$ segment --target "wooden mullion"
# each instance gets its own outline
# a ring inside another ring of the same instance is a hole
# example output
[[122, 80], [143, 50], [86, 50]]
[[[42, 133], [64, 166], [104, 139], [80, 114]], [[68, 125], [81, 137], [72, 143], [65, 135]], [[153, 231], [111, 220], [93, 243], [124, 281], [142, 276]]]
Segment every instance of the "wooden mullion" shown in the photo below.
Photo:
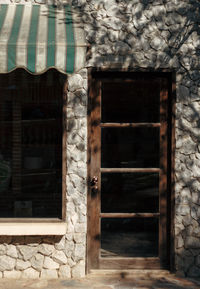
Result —
[[175, 213], [175, 149], [176, 145], [175, 128], [176, 105], [176, 76], [175, 71], [172, 75], [171, 83], [169, 85], [170, 97], [170, 101], [168, 105], [168, 119], [169, 125], [168, 130], [168, 136], [170, 140], [170, 147], [168, 144], [168, 158], [170, 159], [170, 163], [169, 170], [170, 170], [169, 181], [168, 194], [169, 212], [170, 212], [168, 216], [169, 224], [169, 232], [168, 230], [169, 238], [169, 243], [168, 254], [170, 257], [170, 269], [171, 271], [175, 271], [175, 248], [174, 244], [175, 240], [175, 231], [174, 227]]
[[[89, 146], [88, 173], [88, 225], [88, 240], [87, 238], [88, 246], [88, 260], [87, 269], [90, 270], [90, 268], [97, 269], [99, 268], [99, 262], [100, 240], [100, 221], [99, 217], [100, 209], [100, 193], [101, 176], [100, 172], [101, 160], [101, 130], [100, 126], [101, 102], [101, 82], [91, 78], [90, 85], [90, 89], [89, 93], [90, 99], [89, 110], [90, 117], [88, 125], [88, 142]], [[95, 175], [98, 179], [98, 188], [91, 186], [91, 181]], [[93, 156], [90, 158], [91, 154]]]
[[155, 269], [161, 269], [162, 267], [160, 263], [160, 261], [158, 257], [151, 257], [143, 258], [139, 257], [133, 258], [102, 258], [101, 256], [100, 261], [100, 269], [125, 269], [123, 268], [130, 269], [150, 269], [148, 268]]
[[120, 127], [118, 128], [123, 127], [133, 127], [131, 128], [140, 127], [148, 127], [152, 128], [155, 127], [159, 127], [162, 125], [159, 123], [101, 123], [100, 126], [103, 127], [118, 127], [116, 128]]
[[66, 221], [66, 184], [67, 166], [66, 152], [67, 148], [66, 146], [67, 138], [67, 123], [66, 114], [67, 106], [66, 101], [67, 103], [67, 94], [68, 82], [66, 81], [64, 85], [63, 92], [63, 97], [62, 116], [62, 220]]
[[160, 213], [101, 213], [100, 216], [102, 218], [146, 218], [159, 217], [160, 215]]
[[168, 136], [167, 131], [167, 113], [168, 91], [168, 79], [166, 78], [162, 78], [164, 79], [160, 79], [160, 119], [161, 123], [160, 132], [160, 170], [159, 193], [160, 198], [159, 207], [160, 214], [159, 231], [159, 254], [161, 261], [161, 263], [166, 263], [167, 257], [167, 201], [167, 141], [168, 143], [167, 136]]
[[150, 173], [155, 172], [159, 173], [160, 171], [160, 169], [158, 168], [102, 168], [100, 169], [101, 173], [132, 173], [139, 172], [143, 173], [144, 172], [148, 172]]
[[14, 101], [13, 102], [13, 108], [12, 112], [13, 122], [12, 127], [13, 131], [12, 138], [12, 189], [13, 193], [21, 194], [21, 162], [22, 156], [21, 147], [22, 139], [21, 141], [22, 136], [21, 117], [21, 107], [20, 98], [15, 91], [15, 95], [13, 97]]

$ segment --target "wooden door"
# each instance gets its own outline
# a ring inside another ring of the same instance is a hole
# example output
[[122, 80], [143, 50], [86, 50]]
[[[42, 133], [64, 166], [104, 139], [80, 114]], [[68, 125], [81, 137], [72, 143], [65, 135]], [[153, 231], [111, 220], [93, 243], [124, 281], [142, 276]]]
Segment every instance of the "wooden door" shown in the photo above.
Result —
[[122, 74], [109, 77], [97, 76], [92, 78], [90, 85], [88, 147], [88, 170], [89, 174], [88, 183], [88, 270], [93, 269], [149, 269], [168, 268], [168, 209], [167, 202], [169, 198], [168, 183], [169, 170], [168, 161], [168, 147], [169, 139], [168, 124], [169, 118], [168, 114], [169, 106], [168, 102], [169, 80], [164, 74]]

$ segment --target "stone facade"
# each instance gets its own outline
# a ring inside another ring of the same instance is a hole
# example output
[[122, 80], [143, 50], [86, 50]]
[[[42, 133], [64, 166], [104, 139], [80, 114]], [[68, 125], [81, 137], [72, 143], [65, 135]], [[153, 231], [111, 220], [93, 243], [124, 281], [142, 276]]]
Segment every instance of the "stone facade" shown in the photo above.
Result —
[[77, 278], [84, 277], [85, 273], [86, 237], [86, 180], [87, 168], [86, 164], [87, 124], [87, 69], [82, 69], [79, 74], [75, 74], [68, 78], [67, 105], [67, 132], [68, 136], [67, 141], [67, 174], [66, 178], [67, 196], [67, 206], [66, 210], [67, 220], [67, 231], [66, 235], [62, 237], [58, 236], [26, 236], [0, 237], [0, 277], [13, 278], [56, 278]]
[[[73, 0], [72, 6], [81, 12], [87, 42], [92, 45], [88, 55], [86, 68], [68, 78], [67, 127], [67, 223], [68, 227], [66, 236], [59, 240], [55, 237], [24, 237], [0, 238], [0, 276], [17, 278], [60, 277], [68, 278], [73, 277], [81, 277], [85, 275], [86, 243], [86, 176], [87, 124], [87, 67], [124, 68], [154, 70], [167, 69], [176, 73], [176, 139], [175, 172], [175, 263], [176, 271], [185, 276], [200, 277], [200, 19], [200, 2], [196, 0], [91, 0]], [[33, 2], [45, 3], [41, 0], [29, 1], [21, 1], [23, 3]], [[4, 0], [8, 3], [21, 2], [18, 0]]]

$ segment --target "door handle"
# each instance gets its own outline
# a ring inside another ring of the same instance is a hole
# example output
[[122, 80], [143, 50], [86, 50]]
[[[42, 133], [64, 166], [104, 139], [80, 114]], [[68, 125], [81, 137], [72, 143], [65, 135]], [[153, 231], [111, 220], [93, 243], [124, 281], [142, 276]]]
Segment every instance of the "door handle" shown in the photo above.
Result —
[[97, 186], [98, 182], [98, 177], [96, 176], [94, 176], [91, 181], [91, 186]]

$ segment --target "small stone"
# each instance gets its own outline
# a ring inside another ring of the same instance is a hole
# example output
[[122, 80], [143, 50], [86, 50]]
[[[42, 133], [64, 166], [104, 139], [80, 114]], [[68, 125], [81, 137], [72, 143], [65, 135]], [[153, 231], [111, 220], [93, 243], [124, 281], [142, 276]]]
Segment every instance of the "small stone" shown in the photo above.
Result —
[[[190, 225], [192, 220], [190, 219], [192, 219], [190, 215], [187, 215], [182, 217], [182, 222], [184, 226], [186, 226]], [[182, 230], [184, 229], [183, 227]], [[177, 216], [176, 217], [177, 219]]]
[[71, 268], [75, 266], [76, 262], [75, 262], [70, 258], [68, 258], [68, 263], [70, 267]]
[[115, 54], [122, 55], [126, 55], [129, 50], [131, 49], [129, 45], [122, 41], [117, 41], [119, 42], [115, 42], [113, 46], [113, 50], [115, 51]]
[[73, 237], [73, 234], [67, 233], [65, 236], [66, 240], [71, 241], [72, 241]]
[[[191, 139], [189, 135], [185, 136], [180, 136], [182, 140], [182, 146], [180, 150], [181, 153], [185, 155], [189, 155], [195, 152], [196, 150], [196, 143]], [[186, 126], [183, 120], [181, 120], [180, 125], [181, 126], [185, 127]]]
[[21, 276], [21, 272], [19, 271], [13, 270], [11, 271], [5, 271], [3, 272], [4, 278], [15, 279], [19, 279]]
[[77, 223], [75, 226], [75, 232], [78, 233], [86, 233], [86, 224], [84, 223]]
[[63, 251], [57, 251], [52, 254], [52, 259], [56, 262], [62, 265], [67, 263], [67, 258], [64, 253]]
[[83, 260], [82, 259], [79, 263], [72, 268], [72, 278], [81, 278], [85, 276], [85, 264]]
[[44, 258], [44, 256], [38, 253], [39, 254], [37, 254], [30, 259], [30, 260], [32, 267], [38, 271], [42, 271], [41, 270], [43, 266]]
[[198, 255], [197, 257], [196, 255], [196, 260], [195, 261], [196, 265], [200, 267], [200, 255]]
[[79, 73], [83, 79], [87, 79], [88, 74], [88, 70], [85, 68], [84, 68], [80, 70]]
[[189, 237], [186, 237], [185, 243], [185, 247], [187, 248], [191, 248], [198, 249], [200, 248], [200, 238], [198, 238], [191, 236], [187, 236]]
[[192, 278], [199, 277], [200, 275], [200, 268], [196, 267], [197, 266], [192, 266], [189, 270], [187, 274], [189, 277], [194, 277]]
[[192, 207], [191, 210], [191, 217], [194, 219], [198, 220], [196, 208], [194, 207]]
[[30, 267], [31, 267], [31, 263], [29, 261], [25, 261], [18, 259], [16, 265], [16, 269], [19, 270], [24, 270]]
[[24, 245], [20, 245], [19, 247], [18, 245], [19, 250], [23, 257], [26, 262], [28, 260], [37, 253], [38, 249], [37, 247], [32, 247]]
[[58, 275], [57, 270], [43, 269], [42, 268], [41, 274], [41, 278], [48, 279], [54, 279], [58, 278]]
[[68, 78], [68, 87], [69, 91], [73, 92], [74, 91], [80, 89], [82, 89], [83, 85], [83, 77], [82, 79], [81, 75], [78, 74], [74, 74]]
[[179, 205], [178, 207], [177, 205], [177, 209], [176, 213], [181, 215], [184, 216], [188, 214], [190, 214], [190, 207], [187, 205]]
[[38, 252], [46, 256], [48, 256], [52, 254], [55, 250], [55, 247], [53, 245], [49, 244], [41, 244], [40, 246], [39, 244]]
[[74, 239], [75, 243], [85, 243], [85, 239], [86, 239], [85, 233], [74, 233]]
[[189, 96], [190, 96], [189, 90], [186, 86], [180, 85], [179, 84], [178, 90], [177, 92], [179, 101], [187, 101], [189, 100]]
[[0, 244], [0, 255], [5, 255], [6, 253], [6, 246], [2, 244]]
[[75, 249], [72, 255], [73, 260], [76, 261], [77, 261], [84, 258], [85, 254], [85, 246], [84, 246], [81, 244], [76, 244], [75, 247]]
[[5, 256], [0, 256], [0, 271], [13, 270], [15, 266], [16, 260], [8, 256], [7, 256], [3, 255]]
[[160, 50], [165, 44], [165, 42], [162, 38], [154, 37], [150, 43], [150, 45], [153, 49], [158, 50]]
[[62, 278], [71, 278], [71, 269], [69, 265], [64, 265], [60, 266], [58, 273], [59, 277]]
[[175, 238], [177, 238], [177, 248], [182, 248], [184, 244], [184, 243], [183, 239], [181, 235], [179, 235]]
[[43, 267], [47, 269], [58, 269], [59, 268], [59, 264], [55, 262], [49, 257], [45, 257], [44, 262], [44, 263]]
[[[200, 249], [190, 249], [191, 252], [194, 257], [198, 257], [198, 256], [200, 253]], [[197, 264], [196, 263], [196, 265], [197, 265]]]
[[21, 278], [30, 279], [38, 279], [40, 274], [39, 272], [32, 268], [29, 268], [25, 270], [22, 272]]
[[16, 246], [12, 245], [7, 245], [7, 253], [6, 254], [11, 257], [16, 258], [18, 257], [18, 255], [17, 251]]
[[72, 225], [73, 223], [74, 227], [77, 222], [79, 218], [78, 219], [78, 215], [79, 214], [75, 213], [71, 216]]
[[64, 250], [65, 248], [65, 236], [63, 236], [58, 243], [55, 244], [55, 248], [58, 250]]

